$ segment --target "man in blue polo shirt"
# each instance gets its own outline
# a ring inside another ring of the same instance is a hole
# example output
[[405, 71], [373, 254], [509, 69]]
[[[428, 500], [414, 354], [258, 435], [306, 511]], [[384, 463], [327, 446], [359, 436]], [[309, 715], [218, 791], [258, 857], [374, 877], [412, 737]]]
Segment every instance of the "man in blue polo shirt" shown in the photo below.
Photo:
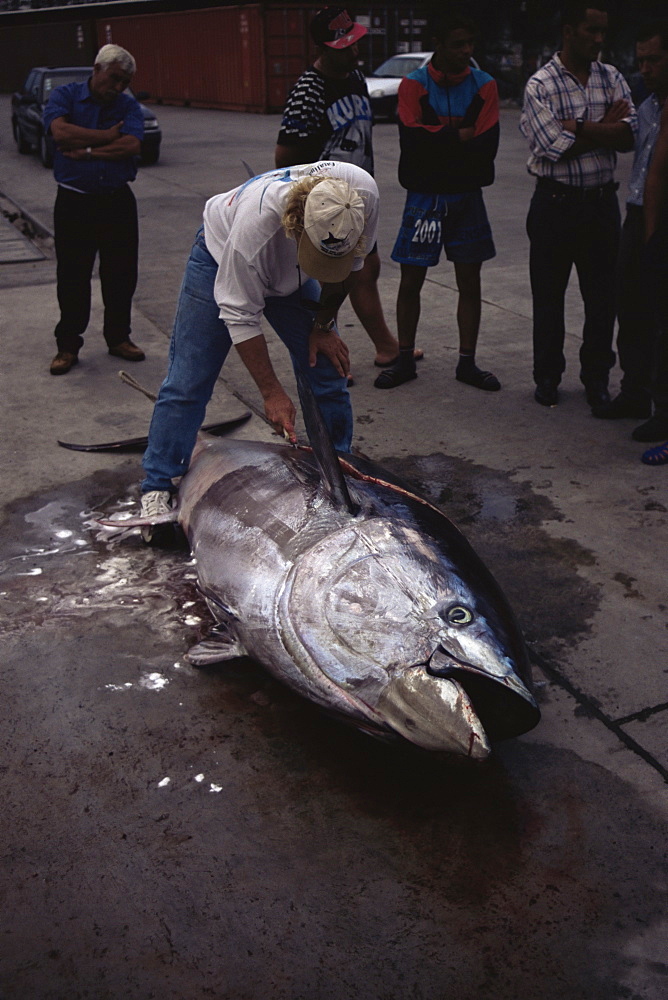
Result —
[[146, 355], [130, 339], [131, 304], [137, 281], [138, 249], [138, 226], [136, 202], [128, 183], [135, 179], [143, 129], [143, 117], [139, 103], [125, 92], [136, 69], [135, 60], [123, 47], [105, 44], [97, 54], [92, 75], [85, 83], [70, 83], [53, 90], [44, 113], [44, 129], [55, 139], [54, 176], [59, 186], [54, 211], [54, 229], [57, 264], [57, 292], [61, 316], [55, 330], [58, 351], [49, 368], [52, 375], [66, 374], [76, 363], [90, 315], [92, 271], [97, 253], [104, 309], [104, 336], [110, 353], [129, 361], [142, 361]]

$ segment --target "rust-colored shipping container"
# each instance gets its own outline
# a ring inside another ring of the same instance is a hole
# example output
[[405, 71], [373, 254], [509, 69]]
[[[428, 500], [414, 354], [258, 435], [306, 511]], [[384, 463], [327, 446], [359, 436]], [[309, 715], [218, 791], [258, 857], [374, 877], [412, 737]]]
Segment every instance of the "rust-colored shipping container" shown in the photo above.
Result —
[[[25, 11], [0, 17], [0, 89], [15, 90], [33, 65], [90, 65], [99, 46], [110, 40], [127, 48], [137, 57], [138, 67], [134, 88], [148, 91], [156, 101], [255, 112], [281, 112], [291, 87], [316, 54], [307, 29], [313, 14], [322, 4], [322, 0], [298, 3], [263, 2], [181, 10], [173, 10], [179, 0], [174, 0], [170, 10], [157, 11], [140, 0], [134, 3], [48, 8], [43, 11]], [[359, 51], [367, 74], [394, 52], [417, 50], [425, 46], [424, 33], [425, 20], [419, 2], [404, 4], [370, 3], [348, 4], [351, 14], [369, 29]], [[115, 14], [122, 5], [123, 17]]]
[[[154, 13], [97, 19], [98, 44], [113, 42], [127, 48], [135, 56], [138, 66], [134, 88], [147, 91], [158, 103], [170, 103], [263, 113], [282, 111], [289, 91], [301, 73], [313, 60], [315, 53], [308, 29], [312, 16], [323, 4], [315, 3], [298, 4], [264, 3], [171, 12]], [[414, 6], [350, 5], [351, 12], [370, 29], [363, 48], [367, 72], [393, 52], [421, 49], [425, 20], [418, 2]]]
[[312, 57], [308, 39], [308, 23], [317, 6], [284, 7], [254, 4], [249, 5], [108, 18], [97, 22], [98, 44], [113, 42], [127, 48], [136, 58], [138, 67], [134, 85], [135, 89], [148, 91], [152, 99], [162, 103], [172, 103], [261, 113], [281, 110], [289, 89]]

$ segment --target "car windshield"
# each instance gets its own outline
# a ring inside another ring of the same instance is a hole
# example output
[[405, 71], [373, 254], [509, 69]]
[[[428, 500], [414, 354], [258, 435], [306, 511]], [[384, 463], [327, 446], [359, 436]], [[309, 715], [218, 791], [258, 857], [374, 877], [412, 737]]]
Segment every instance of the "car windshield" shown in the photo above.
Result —
[[400, 57], [396, 56], [389, 59], [385, 62], [373, 72], [372, 76], [388, 78], [393, 77], [403, 77], [420, 67], [424, 60], [424, 55], [412, 57]]
[[89, 68], [83, 68], [79, 70], [74, 69], [69, 72], [61, 73], [45, 74], [43, 78], [43, 102], [48, 101], [50, 94], [54, 88], [73, 82], [83, 82], [89, 78], [91, 71]]

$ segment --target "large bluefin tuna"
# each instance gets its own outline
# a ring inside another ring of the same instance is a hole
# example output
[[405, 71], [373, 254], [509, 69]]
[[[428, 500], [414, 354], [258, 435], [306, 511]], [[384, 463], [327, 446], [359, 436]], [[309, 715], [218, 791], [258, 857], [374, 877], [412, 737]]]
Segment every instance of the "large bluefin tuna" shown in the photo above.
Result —
[[196, 563], [199, 586], [217, 623], [208, 639], [191, 649], [187, 657], [197, 665], [249, 655], [303, 696], [378, 736], [399, 736], [427, 750], [454, 752], [479, 760], [490, 754], [490, 741], [516, 736], [536, 726], [540, 713], [531, 692], [530, 666], [518, 623], [498, 585], [459, 530], [442, 512], [380, 468], [355, 456], [336, 456], [312, 400], [300, 379], [300, 392], [311, 448], [200, 436], [188, 472], [180, 483], [176, 516], [188, 538]]

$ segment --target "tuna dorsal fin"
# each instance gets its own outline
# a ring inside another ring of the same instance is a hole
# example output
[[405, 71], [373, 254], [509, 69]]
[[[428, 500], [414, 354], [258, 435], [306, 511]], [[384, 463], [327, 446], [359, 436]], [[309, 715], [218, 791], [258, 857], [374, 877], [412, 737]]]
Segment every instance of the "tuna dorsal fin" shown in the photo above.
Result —
[[323, 478], [323, 486], [333, 504], [339, 507], [345, 507], [353, 516], [358, 512], [359, 506], [351, 497], [339, 460], [312, 389], [304, 373], [297, 371], [297, 384], [306, 430], [313, 453]]

